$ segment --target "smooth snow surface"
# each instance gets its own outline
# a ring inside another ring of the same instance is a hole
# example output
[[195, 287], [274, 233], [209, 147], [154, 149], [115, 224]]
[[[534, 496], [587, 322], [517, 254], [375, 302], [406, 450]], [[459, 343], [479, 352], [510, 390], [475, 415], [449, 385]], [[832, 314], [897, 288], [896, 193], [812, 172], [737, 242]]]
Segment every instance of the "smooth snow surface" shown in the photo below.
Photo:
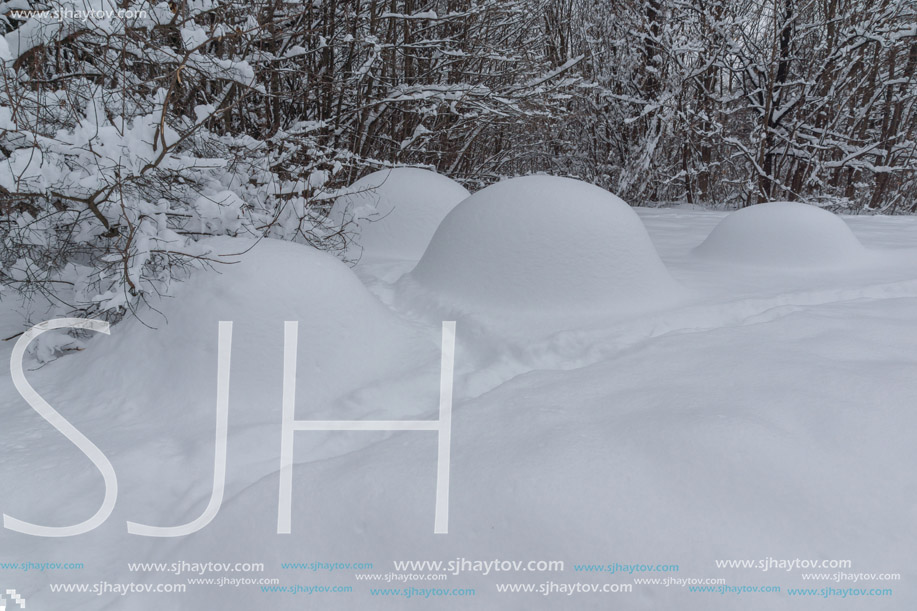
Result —
[[795, 202], [774, 202], [750, 206], [732, 213], [719, 223], [707, 238], [695, 251], [699, 255], [726, 262], [766, 266], [815, 267], [835, 267], [868, 262], [871, 257], [843, 220], [832, 213], [814, 206]]
[[423, 257], [411, 274], [411, 279], [457, 309], [475, 312], [511, 312], [514, 317], [535, 313], [556, 316], [560, 309], [570, 315], [583, 311], [630, 312], [672, 303], [681, 295], [681, 290], [664, 267], [640, 219], [626, 203], [601, 188], [572, 179], [543, 176], [530, 176], [507, 180], [488, 187], [461, 202], [442, 222]]
[[348, 249], [348, 255], [363, 262], [371, 262], [381, 259], [398, 259], [415, 261], [419, 259], [440, 222], [457, 203], [469, 196], [469, 192], [457, 182], [431, 171], [415, 168], [395, 168], [377, 171], [362, 178], [349, 187], [346, 194], [337, 198], [331, 212], [331, 219], [338, 223], [353, 223], [347, 229], [356, 232], [355, 240]]

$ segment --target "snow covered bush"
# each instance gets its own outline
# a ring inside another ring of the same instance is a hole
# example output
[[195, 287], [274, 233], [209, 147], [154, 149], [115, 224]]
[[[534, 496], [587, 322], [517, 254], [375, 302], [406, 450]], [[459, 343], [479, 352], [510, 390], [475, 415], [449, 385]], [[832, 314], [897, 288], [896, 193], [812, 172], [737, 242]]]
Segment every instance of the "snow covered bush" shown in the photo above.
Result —
[[870, 255], [843, 220], [832, 213], [814, 206], [795, 202], [771, 202], [750, 207], [732, 213], [720, 222], [695, 252], [704, 257], [730, 263], [748, 264], [757, 266], [800, 267], [848, 266], [867, 261]]
[[463, 310], [525, 316], [530, 313], [574, 315], [578, 312], [630, 312], [669, 304], [681, 297], [681, 290], [662, 263], [639, 217], [624, 201], [598, 187], [571, 179], [537, 175], [506, 180], [481, 190], [457, 205], [443, 221], [410, 278], [440, 296], [442, 300]]
[[414, 168], [397, 168], [375, 172], [362, 178], [346, 189], [345, 194], [337, 198], [329, 216], [336, 225], [356, 225], [355, 236], [348, 249], [348, 257], [363, 261], [384, 258], [416, 261], [420, 258], [441, 221], [456, 204], [471, 194], [459, 183], [430, 171]]
[[[151, 295], [169, 292], [171, 283], [192, 268], [217, 262], [197, 242], [202, 237], [226, 234], [292, 240], [340, 253], [347, 247], [347, 228], [327, 217], [336, 190], [371, 170], [404, 164], [442, 167], [457, 174], [481, 176], [480, 162], [512, 172], [529, 168], [527, 154], [502, 145], [499, 135], [527, 135], [522, 123], [532, 117], [547, 118], [557, 106], [574, 62], [529, 51], [531, 38], [539, 34], [525, 0], [475, 2], [463, 12], [440, 0], [418, 14], [409, 3], [292, 3], [279, 0], [193, 0], [185, 2], [127, 1], [116, 6], [79, 0], [53, 0], [50, 4], [6, 3], [0, 10], [2, 81], [0, 100], [0, 287], [47, 295], [61, 313], [79, 312], [114, 320], [135, 309]], [[492, 151], [512, 151], [512, 158], [491, 156]]]
[[310, 144], [310, 126], [301, 122], [262, 140], [250, 137], [229, 119], [250, 92], [260, 89], [252, 67], [229, 41], [242, 41], [255, 27], [229, 5], [198, 3], [184, 6], [131, 2], [119, 14], [127, 17], [108, 16], [78, 1], [54, 5], [55, 14], [15, 13], [5, 19], [13, 30], [0, 40], [4, 92], [0, 96], [0, 188], [3, 222], [0, 226], [0, 284], [24, 292], [42, 292], [63, 312], [78, 312], [117, 320], [151, 294], [169, 292], [171, 282], [196, 265], [214, 261], [196, 240], [203, 235], [273, 235], [322, 243], [321, 222], [303, 206], [339, 167], [322, 154], [312, 155], [307, 164], [289, 163], [285, 169], [296, 177], [288, 181], [275, 167], [288, 158], [292, 147], [282, 140], [295, 133], [298, 147]]

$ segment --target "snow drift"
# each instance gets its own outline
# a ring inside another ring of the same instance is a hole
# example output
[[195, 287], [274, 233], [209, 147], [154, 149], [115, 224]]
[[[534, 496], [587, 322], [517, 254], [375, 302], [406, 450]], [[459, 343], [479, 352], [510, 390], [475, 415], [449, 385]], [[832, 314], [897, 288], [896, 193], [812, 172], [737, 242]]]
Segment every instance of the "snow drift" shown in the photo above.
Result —
[[415, 261], [419, 259], [440, 222], [457, 203], [469, 196], [469, 192], [457, 182], [431, 171], [415, 168], [395, 168], [376, 172], [363, 177], [348, 188], [347, 193], [336, 200], [331, 212], [331, 219], [338, 223], [354, 223], [358, 235], [347, 254], [363, 261], [377, 259], [401, 259]]
[[441, 300], [468, 311], [512, 310], [513, 314], [588, 311], [630, 311], [672, 302], [682, 293], [660, 259], [640, 219], [625, 202], [602, 189], [576, 180], [538, 175], [511, 179], [492, 185], [463, 201], [444, 219], [410, 277], [422, 287], [439, 295]]
[[717, 225], [703, 243], [694, 250], [696, 254], [729, 262], [763, 266], [828, 267], [853, 264], [864, 261], [870, 255], [841, 218], [823, 209], [795, 202], [774, 202], [756, 205], [736, 211], [725, 218]]
[[[28, 608], [124, 611], [226, 609], [499, 609], [509, 611], [549, 608], [718, 611], [789, 611], [839, 608], [833, 599], [789, 597], [788, 589], [826, 586], [794, 572], [716, 568], [716, 558], [850, 558], [857, 572], [901, 572], [892, 596], [870, 597], [869, 609], [889, 611], [916, 607], [911, 547], [876, 543], [914, 538], [914, 361], [917, 332], [917, 257], [901, 257], [900, 265], [807, 276], [792, 286], [765, 268], [741, 268], [747, 287], [698, 256], [683, 266], [684, 253], [711, 232], [713, 214], [663, 209], [642, 212], [649, 232], [694, 297], [690, 305], [606, 326], [606, 321], [548, 339], [513, 344], [459, 322], [453, 412], [449, 535], [432, 534], [438, 437], [430, 432], [296, 432], [292, 535], [276, 535], [281, 409], [283, 320], [300, 321], [297, 418], [435, 419], [439, 389], [438, 321], [420, 338], [425, 320], [406, 320], [369, 295], [346, 266], [305, 246], [264, 240], [237, 263], [197, 277], [157, 304], [170, 322], [144, 317], [158, 332], [128, 319], [81, 351], [26, 373], [35, 389], [110, 457], [118, 474], [119, 500], [111, 519], [93, 533], [66, 539], [35, 538], [1, 530], [0, 563], [44, 560], [86, 563], [80, 572], [8, 570], [1, 575], [29, 601]], [[100, 477], [79, 451], [24, 403], [7, 376], [0, 376], [0, 479], [4, 514], [64, 526], [93, 514], [102, 496]], [[638, 575], [580, 574], [577, 563], [645, 561], [681, 566], [672, 578], [723, 578], [738, 586], [781, 586], [781, 593], [724, 595], [643, 583], [628, 594], [500, 594], [495, 583], [631, 583]], [[170, 527], [198, 517], [209, 501], [213, 475], [217, 324], [218, 320], [234, 320], [226, 495], [214, 522], [188, 538], [154, 539], [126, 534], [126, 520]], [[205, 578], [279, 579], [280, 586], [352, 587], [348, 592], [267, 592], [256, 586], [189, 584], [187, 593], [53, 593], [49, 582], [177, 584], [199, 575], [129, 570], [128, 562], [264, 562], [264, 572], [211, 572]], [[566, 571], [450, 575], [446, 581], [376, 582], [359, 578], [390, 573], [393, 559], [559, 559]], [[866, 245], [909, 246], [917, 235], [917, 218], [855, 217], [848, 221]], [[475, 588], [476, 597], [441, 596], [407, 604], [404, 596], [374, 596], [372, 588]], [[283, 563], [373, 562], [368, 571], [285, 569]], [[219, 253], [239, 252], [253, 243], [224, 238], [212, 243]], [[0, 308], [2, 336], [13, 334], [7, 310]], [[886, 587], [886, 583], [840, 583], [832, 587]], [[13, 342], [0, 342], [0, 357], [8, 359]]]
[[[265, 400], [279, 399], [284, 321], [298, 321], [300, 346], [299, 363], [300, 384], [309, 389], [302, 400], [311, 414], [319, 410], [335, 411], [334, 404], [361, 379], [365, 383], [393, 373], [393, 366], [366, 356], [376, 349], [400, 352], [403, 364], [425, 356], [425, 341], [418, 343], [416, 330], [399, 319], [370, 293], [348, 266], [330, 255], [307, 246], [267, 239], [256, 243], [246, 239], [221, 238], [209, 240], [213, 258], [229, 263], [178, 288], [177, 298], [158, 305], [165, 319], [145, 316], [153, 331], [132, 320], [106, 341], [131, 345], [112, 346], [108, 356], [112, 362], [89, 365], [91, 372], [118, 371], [131, 382], [134, 395], [154, 403], [173, 393], [172, 405], [211, 404], [218, 321], [233, 321], [233, 376], [249, 378], [253, 393], [235, 392], [236, 410], [256, 414]], [[142, 363], [157, 358], [167, 364], [162, 376], [151, 376]], [[177, 381], [189, 383], [187, 388], [177, 388]]]

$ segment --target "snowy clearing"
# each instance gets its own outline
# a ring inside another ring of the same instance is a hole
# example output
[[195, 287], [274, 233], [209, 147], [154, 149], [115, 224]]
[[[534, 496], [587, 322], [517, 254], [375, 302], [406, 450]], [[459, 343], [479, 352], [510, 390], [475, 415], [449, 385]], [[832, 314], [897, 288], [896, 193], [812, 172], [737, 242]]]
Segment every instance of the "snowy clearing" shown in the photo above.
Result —
[[[162, 318], [120, 324], [82, 350], [27, 374], [32, 386], [109, 456], [120, 481], [118, 505], [104, 526], [79, 538], [50, 540], [4, 531], [0, 562], [84, 562], [81, 571], [5, 571], [2, 577], [37, 609], [241, 609], [466, 608], [526, 610], [534, 608], [727, 610], [838, 609], [832, 598], [789, 596], [788, 589], [810, 587], [797, 571], [716, 568], [715, 560], [745, 558], [851, 559], [854, 573], [901, 573], [893, 586], [894, 596], [843, 603], [857, 609], [903, 609], [917, 602], [910, 540], [915, 534], [913, 399], [917, 390], [917, 249], [917, 218], [851, 217], [843, 219], [866, 248], [900, 247], [866, 266], [812, 270], [737, 265], [691, 254], [727, 214], [686, 209], [637, 209], [653, 243], [647, 243], [633, 213], [607, 200], [611, 235], [630, 236], [625, 249], [584, 239], [590, 273], [624, 282], [630, 265], [686, 290], [682, 302], [650, 311], [611, 314], [567, 330], [537, 329], [500, 334], [498, 319], [472, 311], [458, 322], [452, 441], [451, 515], [448, 535], [432, 534], [437, 436], [422, 432], [296, 432], [292, 535], [276, 535], [284, 320], [300, 321], [297, 418], [435, 419], [438, 399], [440, 305], [421, 300], [404, 309], [405, 282], [385, 280], [393, 268], [363, 268], [359, 275], [330, 257], [297, 245], [224, 239], [210, 243], [218, 253], [252, 249], [240, 263], [201, 277], [161, 304]], [[102, 498], [102, 480], [89, 462], [24, 403], [5, 375], [0, 402], [4, 514], [39, 523], [70, 524], [90, 516]], [[479, 274], [486, 283], [528, 271], [520, 262], [540, 255], [544, 281], [534, 274], [526, 286], [535, 292], [569, 280], [562, 293], [550, 293], [549, 311], [563, 317], [582, 285], [543, 233], [543, 218], [493, 206], [518, 228], [518, 242], [482, 239], [468, 261], [455, 258], [474, 197], [449, 215], [418, 270]], [[187, 583], [188, 575], [128, 570], [128, 562], [264, 562], [265, 572], [215, 576], [279, 579], [282, 586], [352, 587], [352, 592], [271, 593], [256, 585], [189, 585], [185, 594], [52, 594], [48, 583]], [[219, 320], [234, 320], [226, 496], [216, 520], [192, 536], [155, 540], [126, 534], [125, 520], [164, 526], [188, 523], [203, 512], [212, 486], [217, 327]], [[392, 573], [392, 561], [455, 559], [564, 560], [564, 572], [464, 572], [439, 582], [367, 583], [355, 575]], [[686, 586], [633, 584], [653, 574], [594, 574], [574, 571], [575, 564], [677, 564], [680, 579], [724, 578], [730, 587], [781, 586], [781, 593], [691, 593]], [[497, 593], [497, 585], [548, 583], [632, 584], [630, 593]], [[370, 594], [371, 588], [474, 588], [474, 598], [434, 596], [406, 604], [404, 597]], [[553, 209], [549, 190], [539, 188], [554, 220], [554, 237], [568, 253], [587, 226]], [[281, 563], [373, 562], [369, 571], [282, 569]], [[4, 337], [18, 330], [6, 311]], [[657, 249], [673, 278], [655, 260]], [[7, 359], [12, 341], [0, 344]]]

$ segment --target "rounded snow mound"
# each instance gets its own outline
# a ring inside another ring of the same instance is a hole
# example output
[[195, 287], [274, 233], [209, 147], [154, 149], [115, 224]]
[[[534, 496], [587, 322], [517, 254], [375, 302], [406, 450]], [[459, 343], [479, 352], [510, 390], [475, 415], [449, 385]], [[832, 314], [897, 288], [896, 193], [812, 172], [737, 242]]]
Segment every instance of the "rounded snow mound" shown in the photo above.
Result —
[[416, 283], [462, 310], [501, 309], [520, 315], [561, 309], [565, 312], [592, 310], [601, 312], [642, 309], [675, 301], [682, 291], [666, 270], [637, 214], [621, 199], [594, 185], [571, 179], [537, 175], [510, 179], [490, 186], [462, 201], [443, 221], [411, 276]]
[[855, 263], [867, 257], [867, 251], [841, 218], [832, 213], [814, 206], [795, 202], [774, 202], [754, 205], [731, 213], [720, 222], [695, 252], [701, 256], [746, 264], [765, 266], [820, 267]]
[[344, 195], [337, 198], [331, 210], [331, 219], [337, 223], [354, 223], [357, 235], [347, 254], [361, 260], [384, 259], [398, 259], [416, 261], [423, 253], [440, 222], [456, 204], [471, 194], [457, 182], [431, 171], [415, 168], [395, 168], [378, 171], [362, 178], [349, 187]]
[[[280, 404], [283, 339], [286, 321], [297, 321], [300, 346], [298, 360], [299, 382], [304, 390], [297, 401], [310, 404], [309, 410], [329, 409], [333, 402], [356, 385], [382, 378], [426, 349], [415, 333], [371, 294], [346, 264], [309, 246], [268, 239], [255, 242], [244, 238], [210, 238], [210, 259], [227, 263], [214, 265], [214, 271], [203, 271], [177, 287], [175, 299], [164, 299], [153, 312], [144, 312], [145, 322], [158, 329], [152, 330], [132, 319], [112, 330], [111, 348], [99, 355], [112, 361], [99, 368], [121, 372], [122, 382], [138, 403], [164, 403], [181, 412], [212, 403], [218, 329], [221, 320], [233, 322], [232, 356], [234, 408], [241, 418]], [[390, 360], [371, 356], [382, 349], [399, 356]], [[143, 363], [157, 362], [155, 369]]]

